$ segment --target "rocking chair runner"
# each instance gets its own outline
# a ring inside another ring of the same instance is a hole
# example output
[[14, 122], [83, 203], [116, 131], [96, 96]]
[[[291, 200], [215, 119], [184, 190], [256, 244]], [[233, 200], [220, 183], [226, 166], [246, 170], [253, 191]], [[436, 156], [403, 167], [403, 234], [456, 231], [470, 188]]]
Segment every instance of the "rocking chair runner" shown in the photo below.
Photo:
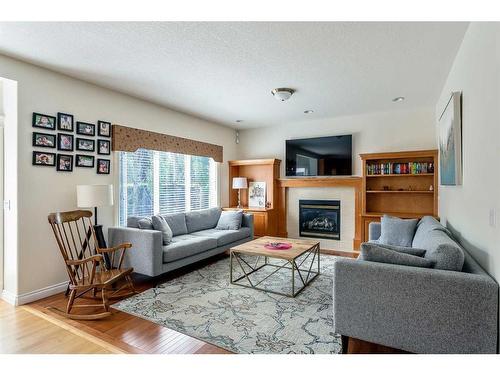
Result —
[[[103, 318], [111, 315], [109, 308], [109, 298], [122, 298], [136, 293], [130, 274], [133, 272], [133, 268], [122, 269], [125, 251], [133, 246], [129, 243], [124, 243], [112, 248], [99, 248], [98, 243], [91, 220], [92, 215], [91, 211], [76, 210], [67, 212], [53, 213], [47, 217], [54, 233], [59, 248], [64, 260], [69, 277], [69, 299], [65, 312], [54, 307], [49, 308], [60, 314], [71, 319], [91, 320]], [[82, 308], [84, 307], [102, 307], [105, 312], [90, 314], [75, 314], [71, 312], [74, 308]], [[77, 298], [90, 298], [102, 300], [102, 303], [90, 304], [73, 304]], [[107, 269], [103, 254], [108, 254], [111, 267]], [[125, 294], [119, 292], [128, 287], [131, 291]], [[114, 287], [121, 282], [125, 281], [122, 286], [117, 289]], [[90, 292], [91, 296], [84, 296]]]

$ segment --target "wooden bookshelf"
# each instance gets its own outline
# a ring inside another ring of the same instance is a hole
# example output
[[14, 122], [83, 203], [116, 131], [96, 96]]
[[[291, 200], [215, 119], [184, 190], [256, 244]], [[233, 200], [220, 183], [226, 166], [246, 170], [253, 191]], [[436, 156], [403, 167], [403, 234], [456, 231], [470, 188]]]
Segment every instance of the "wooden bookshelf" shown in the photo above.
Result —
[[229, 168], [229, 207], [223, 208], [225, 210], [235, 210], [237, 205], [237, 190], [232, 189], [232, 181], [233, 177], [246, 177], [249, 182], [255, 181], [262, 182], [266, 182], [266, 202], [270, 205], [266, 208], [260, 208], [248, 207], [248, 189], [242, 190], [241, 195], [241, 201], [244, 211], [253, 214], [254, 218], [254, 233], [256, 237], [268, 235], [271, 236], [277, 236], [278, 230], [278, 205], [277, 201], [279, 197], [278, 181], [280, 173], [280, 159], [255, 159], [253, 160], [233, 160], [228, 162]]
[[[368, 224], [373, 221], [380, 221], [380, 217], [387, 214], [404, 218], [417, 218], [427, 215], [438, 216], [438, 150], [425, 150], [421, 151], [411, 151], [380, 153], [361, 154], [363, 172], [362, 187], [362, 241], [368, 241]], [[409, 167], [408, 163], [421, 163], [418, 171]], [[369, 174], [369, 166], [372, 173], [374, 164], [378, 166], [377, 174]], [[406, 170], [397, 169], [394, 164], [405, 165]], [[391, 163], [389, 168], [379, 167]], [[432, 163], [433, 171], [429, 172], [430, 163]]]

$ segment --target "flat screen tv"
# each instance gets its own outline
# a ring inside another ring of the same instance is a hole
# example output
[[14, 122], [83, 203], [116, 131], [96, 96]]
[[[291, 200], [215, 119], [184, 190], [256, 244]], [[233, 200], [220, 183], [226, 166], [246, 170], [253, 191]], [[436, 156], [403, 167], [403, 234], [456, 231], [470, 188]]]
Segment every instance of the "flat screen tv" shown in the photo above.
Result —
[[352, 175], [352, 135], [343, 135], [341, 136], [333, 136], [314, 138], [286, 140], [286, 176], [337, 176]]

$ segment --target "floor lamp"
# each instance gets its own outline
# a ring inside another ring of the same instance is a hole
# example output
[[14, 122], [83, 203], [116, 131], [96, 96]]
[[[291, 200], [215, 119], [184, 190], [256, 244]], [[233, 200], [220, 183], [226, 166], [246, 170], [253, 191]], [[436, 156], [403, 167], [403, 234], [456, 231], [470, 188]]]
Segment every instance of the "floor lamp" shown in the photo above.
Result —
[[[96, 234], [97, 241], [100, 248], [106, 248], [107, 246], [103, 234], [102, 225], [98, 225], [97, 207], [113, 206], [113, 185], [77, 185], [77, 206], [80, 208], [94, 208], [94, 230]], [[109, 260], [107, 256], [105, 256], [106, 262], [109, 267]]]

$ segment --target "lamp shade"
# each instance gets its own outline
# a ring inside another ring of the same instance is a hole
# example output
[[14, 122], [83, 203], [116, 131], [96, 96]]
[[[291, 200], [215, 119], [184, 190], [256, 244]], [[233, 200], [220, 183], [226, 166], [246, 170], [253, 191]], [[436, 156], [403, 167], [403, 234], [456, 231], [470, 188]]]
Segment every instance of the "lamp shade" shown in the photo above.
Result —
[[234, 177], [232, 181], [232, 188], [235, 189], [245, 189], [248, 187], [247, 182], [247, 178], [245, 177]]
[[89, 208], [94, 207], [113, 206], [113, 185], [77, 185], [77, 206], [80, 208]]

